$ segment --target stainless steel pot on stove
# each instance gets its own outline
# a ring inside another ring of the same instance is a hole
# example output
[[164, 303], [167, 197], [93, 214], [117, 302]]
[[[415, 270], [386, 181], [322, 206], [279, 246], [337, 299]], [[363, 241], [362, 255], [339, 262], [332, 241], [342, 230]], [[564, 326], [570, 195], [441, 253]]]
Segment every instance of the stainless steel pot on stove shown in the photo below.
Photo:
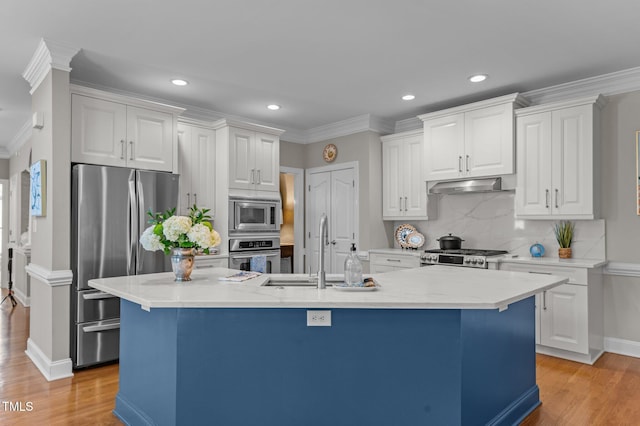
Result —
[[464, 240], [457, 236], [455, 236], [450, 233], [449, 232], [448, 236], [442, 236], [436, 240], [439, 241], [440, 249], [445, 250], [456, 250], [461, 249], [462, 242]]

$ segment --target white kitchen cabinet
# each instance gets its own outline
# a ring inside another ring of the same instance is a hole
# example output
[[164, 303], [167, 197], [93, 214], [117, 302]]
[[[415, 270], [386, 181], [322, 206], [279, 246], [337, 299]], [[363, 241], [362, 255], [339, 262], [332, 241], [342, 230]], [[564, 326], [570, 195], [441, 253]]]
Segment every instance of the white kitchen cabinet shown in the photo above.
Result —
[[256, 190], [274, 192], [279, 192], [279, 136], [250, 130], [242, 128], [231, 127], [229, 131], [230, 141], [229, 151], [230, 155], [230, 164], [229, 171], [230, 175], [229, 188]]
[[515, 108], [525, 105], [525, 101], [517, 93], [497, 98], [418, 116], [423, 122], [425, 149], [424, 158], [426, 181], [432, 181], [490, 176], [514, 173], [514, 119], [513, 112]]
[[412, 131], [382, 137], [382, 169], [383, 185], [382, 189], [383, 209], [383, 220], [400, 220], [407, 218], [426, 220], [435, 216], [435, 210], [431, 207], [428, 211], [428, 205], [432, 203], [427, 196], [426, 183], [423, 172], [424, 142], [422, 131]]
[[599, 215], [598, 189], [599, 153], [599, 111], [604, 104], [602, 96], [598, 96], [565, 102], [526, 108], [517, 111], [517, 182], [515, 202], [515, 213], [517, 217], [528, 219], [596, 219]]
[[587, 268], [568, 266], [557, 266], [508, 263], [500, 262], [499, 270], [556, 275], [568, 278], [570, 281], [536, 295], [536, 348], [537, 352], [585, 363], [593, 364], [603, 352], [604, 344], [603, 293], [602, 268]]
[[179, 187], [179, 214], [188, 215], [191, 207], [195, 204], [200, 208], [207, 208], [211, 210], [209, 214], [213, 217], [215, 213], [215, 164], [216, 158], [215, 131], [210, 128], [191, 124], [178, 123], [178, 149], [180, 182]]
[[71, 98], [72, 118], [71, 141], [73, 162], [164, 171], [172, 171], [174, 167], [174, 155], [176, 136], [176, 117], [184, 109], [122, 97], [105, 92], [73, 86]]
[[370, 251], [369, 253], [370, 269], [370, 273], [380, 273], [404, 269], [407, 269], [420, 267], [420, 259], [418, 255], [410, 253], [403, 254], [399, 252], [398, 254], [381, 253], [377, 253]]

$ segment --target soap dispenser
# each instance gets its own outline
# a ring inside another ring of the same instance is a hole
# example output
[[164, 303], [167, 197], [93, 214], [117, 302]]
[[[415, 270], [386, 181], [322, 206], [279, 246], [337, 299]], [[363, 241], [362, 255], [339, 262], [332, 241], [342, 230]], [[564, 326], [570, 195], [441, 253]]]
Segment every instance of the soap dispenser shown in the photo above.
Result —
[[355, 243], [352, 243], [349, 254], [345, 260], [344, 269], [345, 278], [345, 282], [347, 286], [363, 286], [362, 269], [362, 265], [360, 261], [357, 256], [357, 253]]

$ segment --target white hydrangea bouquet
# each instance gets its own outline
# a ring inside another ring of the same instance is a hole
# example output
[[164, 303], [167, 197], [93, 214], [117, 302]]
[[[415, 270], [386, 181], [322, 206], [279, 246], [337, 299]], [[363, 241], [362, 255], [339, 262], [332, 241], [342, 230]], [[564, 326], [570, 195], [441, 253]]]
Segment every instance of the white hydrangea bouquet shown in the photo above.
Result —
[[198, 209], [195, 204], [190, 210], [189, 216], [175, 216], [175, 208], [162, 213], [155, 213], [149, 212], [151, 226], [144, 231], [140, 238], [140, 242], [144, 248], [149, 251], [163, 250], [165, 254], [169, 254], [173, 248], [188, 248], [199, 249], [208, 255], [210, 249], [220, 244], [221, 240], [220, 235], [213, 228], [209, 221], [211, 217], [207, 214], [211, 209]]

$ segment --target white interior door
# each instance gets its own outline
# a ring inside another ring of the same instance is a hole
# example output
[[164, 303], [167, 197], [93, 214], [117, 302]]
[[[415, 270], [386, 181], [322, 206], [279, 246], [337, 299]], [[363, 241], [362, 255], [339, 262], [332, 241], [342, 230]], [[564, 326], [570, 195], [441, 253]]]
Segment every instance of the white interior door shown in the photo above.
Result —
[[357, 169], [353, 166], [331, 169], [323, 168], [311, 169], [307, 171], [307, 188], [308, 192], [307, 203], [307, 246], [308, 264], [312, 273], [318, 271], [319, 229], [320, 219], [323, 213], [327, 215], [330, 245], [325, 246], [325, 272], [330, 273], [344, 273], [344, 262], [352, 243], [358, 244], [357, 237], [358, 222], [357, 217]]

